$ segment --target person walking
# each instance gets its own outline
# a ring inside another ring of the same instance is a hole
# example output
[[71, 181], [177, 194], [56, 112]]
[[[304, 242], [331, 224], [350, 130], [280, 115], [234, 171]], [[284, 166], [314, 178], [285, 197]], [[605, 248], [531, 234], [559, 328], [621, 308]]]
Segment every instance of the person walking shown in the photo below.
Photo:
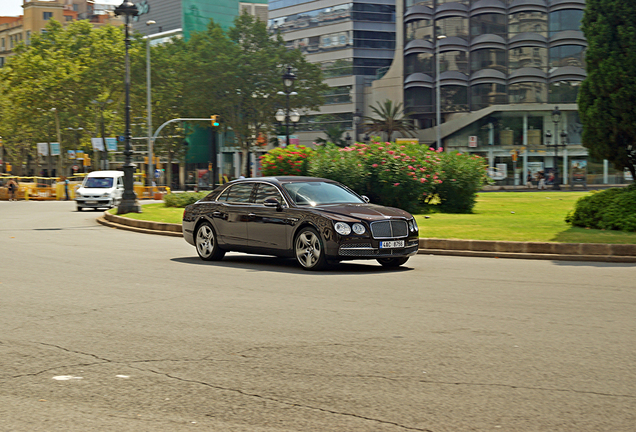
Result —
[[543, 171], [539, 171], [537, 174], [538, 182], [538, 190], [546, 190], [545, 177], [545, 175]]
[[7, 184], [7, 186], [9, 194], [9, 201], [17, 201], [16, 196], [16, 194], [19, 188], [17, 181], [12, 178], [11, 178]]
[[529, 169], [527, 173], [526, 183], [526, 187], [530, 189], [533, 187], [532, 179], [532, 175]]

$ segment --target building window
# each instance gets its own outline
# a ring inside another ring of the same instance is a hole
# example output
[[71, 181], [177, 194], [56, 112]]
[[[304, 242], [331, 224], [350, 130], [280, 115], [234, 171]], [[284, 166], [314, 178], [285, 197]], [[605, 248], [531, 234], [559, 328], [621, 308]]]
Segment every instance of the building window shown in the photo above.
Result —
[[506, 74], [506, 51], [502, 49], [496, 49], [481, 49], [471, 52], [471, 71], [473, 72], [485, 69], [494, 69]]
[[4, 57], [0, 57], [0, 67], [3, 67], [5, 62], [5, 58]]
[[549, 103], [576, 103], [577, 98], [579, 89], [582, 81], [561, 81], [559, 82], [551, 83], [549, 86]]
[[468, 65], [468, 56], [466, 52], [462, 51], [450, 51], [448, 52], [444, 52], [440, 54], [440, 72], [453, 71], [458, 71], [463, 73], [468, 74], [469, 70]]
[[395, 49], [395, 33], [389, 32], [367, 31], [354, 31], [354, 47], [359, 48], [388, 49]]
[[468, 103], [468, 90], [466, 86], [452, 85], [446, 85], [441, 87], [440, 91], [441, 105], [441, 110], [444, 112], [463, 112], [469, 110]]
[[332, 104], [349, 103], [353, 100], [351, 96], [352, 86], [345, 86], [333, 87], [324, 93], [324, 104], [327, 105]]
[[468, 19], [459, 17], [450, 17], [448, 18], [444, 18], [437, 20], [435, 24], [437, 29], [438, 35], [443, 35], [447, 37], [451, 37], [455, 36], [468, 40]]
[[547, 48], [535, 47], [523, 47], [510, 50], [508, 51], [509, 63], [509, 68], [510, 72], [523, 68], [537, 68], [543, 70], [547, 70], [548, 56], [548, 52]]
[[502, 14], [481, 14], [470, 18], [470, 33], [473, 37], [486, 34], [493, 34], [502, 36], [502, 37], [506, 35], [506, 16]]
[[408, 113], [418, 113], [422, 114], [427, 113], [431, 113], [435, 111], [433, 94], [434, 90], [431, 88], [419, 87], [407, 88], [404, 93], [405, 99], [405, 108], [408, 108]]
[[573, 9], [561, 10], [550, 13], [550, 17], [549, 28], [550, 36], [560, 31], [573, 30], [580, 30], [582, 18], [583, 18], [583, 10]]
[[550, 61], [550, 67], [553, 68], [569, 66], [585, 68], [585, 47], [576, 45], [564, 45], [551, 48], [549, 49]]
[[541, 12], [520, 12], [518, 13], [510, 14], [509, 19], [509, 27], [508, 29], [510, 39], [520, 33], [538, 33], [544, 36], [547, 36], [548, 26], [548, 18], [547, 13]]
[[433, 29], [432, 20], [428, 19], [421, 19], [419, 20], [413, 21], [406, 23], [405, 28], [405, 44], [413, 40], [422, 40], [433, 41]]
[[413, 73], [422, 73], [432, 75], [434, 70], [433, 65], [433, 55], [426, 53], [421, 53], [417, 54], [412, 54], [405, 57], [405, 75], [409, 75]]
[[351, 75], [353, 74], [353, 59], [337, 59], [339, 60], [322, 62], [320, 65], [324, 75], [324, 78], [330, 78]]
[[532, 82], [522, 82], [509, 85], [509, 101], [511, 104], [520, 103], [546, 103], [548, 91], [546, 83]]
[[46, 20], [50, 20], [53, 16], [53, 13], [51, 12], [43, 12], [43, 18], [46, 22]]
[[506, 86], [502, 84], [490, 83], [480, 84], [471, 86], [471, 110], [479, 110], [493, 105], [506, 104], [507, 102]]

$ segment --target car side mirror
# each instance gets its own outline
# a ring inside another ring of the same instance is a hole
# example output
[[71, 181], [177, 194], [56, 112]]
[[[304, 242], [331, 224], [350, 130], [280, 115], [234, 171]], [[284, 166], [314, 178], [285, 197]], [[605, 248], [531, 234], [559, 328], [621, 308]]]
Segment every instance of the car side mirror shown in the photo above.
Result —
[[275, 207], [277, 211], [282, 211], [283, 208], [281, 203], [279, 202], [277, 198], [276, 198], [271, 197], [264, 200], [264, 206], [267, 207]]
[[367, 196], [363, 195], [361, 196], [365, 203], [370, 203], [370, 199]]

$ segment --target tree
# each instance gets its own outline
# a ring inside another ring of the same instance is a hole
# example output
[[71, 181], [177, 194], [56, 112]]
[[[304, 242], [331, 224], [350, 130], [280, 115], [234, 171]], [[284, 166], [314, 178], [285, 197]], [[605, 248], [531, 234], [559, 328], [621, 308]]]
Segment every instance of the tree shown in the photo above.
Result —
[[[55, 20], [50, 20], [44, 33], [32, 35], [30, 44], [17, 46], [16, 53], [0, 71], [4, 99], [12, 106], [10, 115], [2, 117], [0, 131], [9, 143], [9, 153], [35, 155], [33, 148], [25, 149], [24, 142], [61, 141], [62, 159], [66, 149], [74, 148], [77, 142], [68, 135], [68, 141], [60, 139], [68, 127], [93, 130], [99, 107], [90, 102], [94, 100], [115, 100], [120, 106], [123, 102], [123, 73], [124, 43], [121, 29], [111, 26], [96, 28], [84, 20], [74, 22], [65, 27]], [[132, 50], [133, 56], [138, 50], [135, 43]], [[113, 116], [106, 113], [105, 119], [112, 120]], [[29, 137], [25, 136], [24, 131], [29, 131]], [[19, 146], [14, 150], [10, 147], [14, 145]]]
[[627, 167], [635, 179], [636, 147], [636, 107], [633, 102], [636, 98], [636, 5], [633, 1], [615, 0], [587, 0], [582, 27], [588, 43], [586, 54], [587, 77], [582, 83], [578, 98], [579, 113], [583, 126], [582, 142], [592, 157], [610, 160], [618, 170], [622, 170]]
[[220, 115], [223, 127], [233, 132], [236, 143], [243, 153], [242, 174], [248, 175], [248, 154], [258, 136], [272, 130], [276, 108], [285, 106], [285, 98], [277, 93], [283, 89], [282, 76], [288, 65], [293, 68], [298, 78], [293, 86], [298, 95], [291, 96], [292, 108], [318, 109], [322, 100], [321, 94], [329, 87], [322, 83], [322, 75], [318, 66], [308, 63], [298, 50], [288, 50], [279, 34], [273, 37], [267, 31], [265, 23], [244, 12], [234, 20], [234, 27], [225, 32], [212, 21], [205, 32], [195, 33], [185, 46], [187, 51], [185, 58], [188, 67], [184, 74], [185, 85], [184, 94], [189, 115], [196, 117], [208, 117], [214, 114]]
[[316, 143], [325, 143], [330, 142], [334, 144], [339, 147], [346, 147], [348, 143], [342, 137], [346, 130], [339, 125], [330, 125], [323, 131], [327, 138], [328, 139], [320, 138], [316, 139]]
[[368, 132], [379, 133], [385, 133], [387, 136], [387, 141], [391, 141], [393, 133], [398, 132], [405, 135], [413, 136], [416, 129], [411, 120], [403, 117], [402, 104], [400, 103], [394, 106], [392, 100], [386, 100], [382, 103], [378, 102], [376, 106], [371, 106], [371, 110], [375, 113], [376, 117], [364, 117], [366, 123], [363, 124], [363, 128]]

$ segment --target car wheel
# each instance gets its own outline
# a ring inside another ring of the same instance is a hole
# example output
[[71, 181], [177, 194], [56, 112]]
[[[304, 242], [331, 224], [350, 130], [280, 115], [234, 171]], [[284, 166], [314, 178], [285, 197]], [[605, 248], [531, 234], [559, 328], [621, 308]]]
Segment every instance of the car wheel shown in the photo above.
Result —
[[306, 270], [318, 270], [324, 268], [326, 264], [326, 258], [321, 238], [317, 231], [310, 227], [305, 227], [300, 230], [296, 237], [294, 242], [295, 256], [298, 263]]
[[196, 231], [195, 238], [196, 249], [200, 258], [207, 261], [220, 260], [224, 257], [225, 253], [218, 245], [215, 232], [210, 223], [206, 221], [199, 225]]
[[378, 258], [377, 260], [382, 266], [390, 268], [398, 267], [404, 264], [408, 261], [409, 257], [397, 257], [395, 258]]

